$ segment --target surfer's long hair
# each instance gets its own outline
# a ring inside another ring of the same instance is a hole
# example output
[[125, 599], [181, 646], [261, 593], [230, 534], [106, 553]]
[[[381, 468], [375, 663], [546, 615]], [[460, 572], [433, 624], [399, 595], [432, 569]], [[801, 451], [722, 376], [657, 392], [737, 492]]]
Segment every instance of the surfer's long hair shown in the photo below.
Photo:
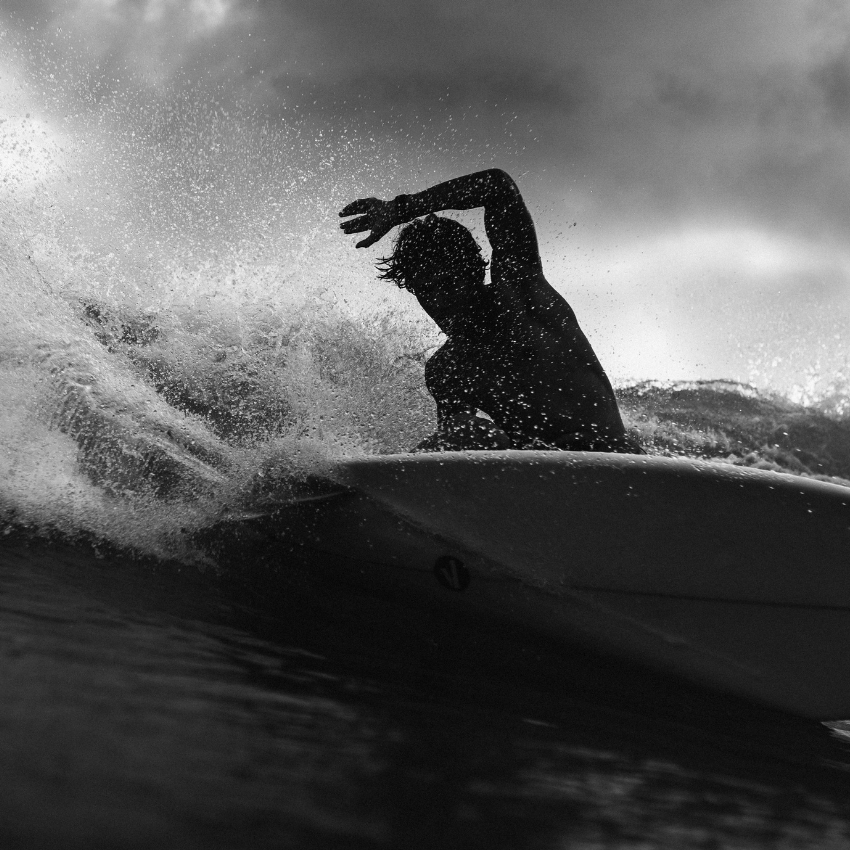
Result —
[[380, 279], [393, 281], [399, 288], [409, 289], [413, 275], [422, 275], [426, 277], [428, 273], [449, 268], [461, 275], [483, 282], [487, 261], [483, 258], [480, 246], [466, 227], [452, 219], [431, 214], [423, 218], [414, 220], [400, 229], [395, 241], [391, 255], [380, 259], [378, 266]]

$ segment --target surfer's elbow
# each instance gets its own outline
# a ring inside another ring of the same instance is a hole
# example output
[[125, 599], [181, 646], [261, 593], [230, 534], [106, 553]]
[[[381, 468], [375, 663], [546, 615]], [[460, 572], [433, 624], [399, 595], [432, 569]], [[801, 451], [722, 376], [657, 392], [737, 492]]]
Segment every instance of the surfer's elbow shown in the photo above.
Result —
[[507, 197], [519, 197], [520, 194], [517, 185], [511, 176], [505, 171], [499, 168], [492, 168], [481, 173], [485, 178], [489, 189], [492, 193]]

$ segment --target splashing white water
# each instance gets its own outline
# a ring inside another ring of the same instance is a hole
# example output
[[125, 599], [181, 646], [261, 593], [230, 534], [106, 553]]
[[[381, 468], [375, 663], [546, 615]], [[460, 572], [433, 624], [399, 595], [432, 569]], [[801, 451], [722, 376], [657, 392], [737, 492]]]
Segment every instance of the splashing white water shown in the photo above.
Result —
[[351, 266], [349, 245], [336, 233], [336, 213], [358, 172], [329, 141], [306, 138], [298, 124], [271, 123], [223, 105], [208, 92], [190, 89], [151, 93], [82, 80], [71, 71], [24, 76], [21, 62], [4, 68], [18, 97], [6, 102], [0, 126], [0, 164], [6, 179], [0, 190], [0, 388], [7, 402], [1, 416], [0, 506], [16, 523], [90, 534], [161, 556], [185, 555], [185, 532], [208, 524], [225, 509], [250, 501], [257, 470], [274, 468], [286, 480], [320, 470], [329, 460], [346, 454], [400, 450], [415, 444], [431, 428], [432, 408], [421, 382], [424, 354], [436, 341], [435, 331], [407, 311], [403, 295], [374, 284], [368, 271]]
[[[321, 470], [337, 456], [410, 449], [433, 428], [433, 406], [422, 381], [425, 356], [439, 342], [433, 325], [412, 309], [412, 296], [376, 282], [368, 257], [354, 251], [337, 229], [337, 210], [352, 198], [410, 184], [411, 156], [403, 170], [389, 145], [336, 127], [333, 135], [293, 115], [269, 117], [209, 87], [186, 83], [148, 89], [48, 45], [17, 43], [0, 34], [0, 295], [0, 390], [6, 403], [0, 415], [0, 510], [15, 523], [89, 534], [160, 556], [188, 557], [187, 531], [199, 528], [257, 496], [258, 473], [274, 472], [283, 493], [288, 482]], [[837, 415], [847, 415], [847, 378], [818, 372], [797, 399]], [[769, 384], [770, 351], [757, 365]], [[428, 183], [424, 154], [415, 182]]]

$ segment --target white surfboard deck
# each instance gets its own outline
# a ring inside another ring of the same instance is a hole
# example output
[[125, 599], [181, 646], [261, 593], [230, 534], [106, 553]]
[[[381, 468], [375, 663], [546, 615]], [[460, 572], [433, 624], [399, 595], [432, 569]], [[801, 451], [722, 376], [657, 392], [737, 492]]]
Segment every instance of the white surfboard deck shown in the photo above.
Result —
[[315, 531], [316, 548], [358, 565], [393, 566], [401, 582], [414, 575], [433, 588], [435, 604], [491, 613], [570, 641], [578, 641], [795, 714], [820, 719], [850, 719], [850, 488], [799, 477], [693, 460], [582, 452], [493, 451], [381, 456], [341, 462], [332, 477], [357, 495], [328, 505]]

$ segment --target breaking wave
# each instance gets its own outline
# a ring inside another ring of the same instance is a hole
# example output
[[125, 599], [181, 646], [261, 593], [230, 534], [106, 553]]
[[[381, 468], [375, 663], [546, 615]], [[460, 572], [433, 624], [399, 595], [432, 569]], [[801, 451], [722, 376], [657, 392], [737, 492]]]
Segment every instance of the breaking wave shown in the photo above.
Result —
[[0, 119], [0, 367], [0, 505], [7, 530], [15, 525], [94, 537], [160, 557], [191, 557], [190, 533], [232, 510], [283, 495], [292, 484], [341, 456], [403, 450], [418, 442], [433, 425], [433, 409], [422, 383], [423, 362], [437, 335], [394, 294], [373, 282], [371, 271], [350, 261], [351, 247], [337, 235], [336, 210], [359, 191], [365, 167], [392, 171], [391, 158], [306, 132], [297, 119], [272, 121], [197, 86], [144, 92], [112, 79], [86, 80], [71, 60], [40, 44], [37, 64], [8, 34], [2, 35], [4, 101]]
[[[336, 229], [336, 211], [366, 186], [392, 183], [394, 159], [379, 143], [308, 132], [295, 116], [270, 120], [205, 89], [139, 91], [104, 76], [87, 78], [47, 45], [39, 46], [37, 69], [20, 46], [2, 35], [4, 102], [0, 116], [0, 378], [0, 505], [4, 528], [25, 527], [93, 537], [162, 558], [201, 559], [190, 543], [192, 533], [234, 510], [283, 497], [301, 480], [343, 456], [405, 451], [434, 429], [434, 409], [423, 382], [424, 361], [440, 341], [434, 327], [411, 308], [410, 296], [379, 284]], [[628, 385], [617, 390], [629, 425], [651, 453], [688, 455], [824, 477], [850, 479], [850, 396], [846, 374], [819, 394], [794, 401], [733, 382]]]

